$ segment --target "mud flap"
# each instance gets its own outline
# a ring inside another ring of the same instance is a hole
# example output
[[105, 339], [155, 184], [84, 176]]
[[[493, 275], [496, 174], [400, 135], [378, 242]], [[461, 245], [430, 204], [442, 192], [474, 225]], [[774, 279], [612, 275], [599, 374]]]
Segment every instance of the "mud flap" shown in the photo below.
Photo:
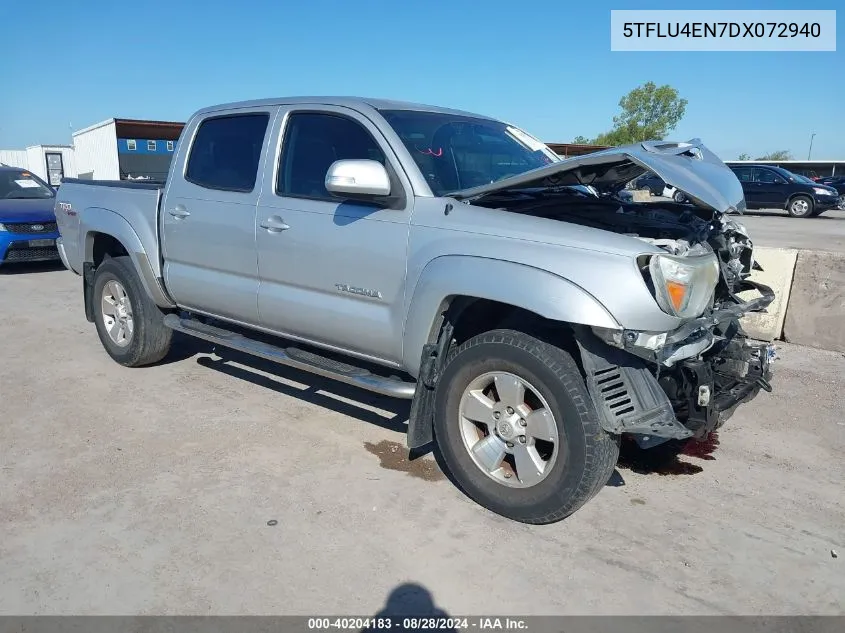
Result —
[[95, 269], [93, 263], [86, 261], [83, 265], [83, 272], [82, 276], [83, 286], [83, 299], [85, 316], [88, 322], [94, 322], [94, 310], [93, 295], [94, 277]]
[[642, 445], [654, 446], [660, 443], [650, 438], [685, 439], [693, 433], [678, 421], [668, 397], [644, 361], [624, 351], [608, 345], [590, 333], [582, 330], [576, 338], [581, 354], [587, 386], [603, 427], [607, 431], [615, 434], [628, 433], [643, 436], [637, 440]]

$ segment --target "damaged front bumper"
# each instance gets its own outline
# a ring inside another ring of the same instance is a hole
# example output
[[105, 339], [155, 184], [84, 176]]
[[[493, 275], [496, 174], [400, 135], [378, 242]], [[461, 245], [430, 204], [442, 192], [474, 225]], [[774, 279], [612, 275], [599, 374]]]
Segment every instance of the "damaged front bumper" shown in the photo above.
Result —
[[668, 333], [654, 333], [625, 330], [611, 334], [606, 331], [580, 330], [577, 337], [587, 384], [603, 426], [609, 432], [634, 434], [642, 446], [656, 445], [668, 439], [705, 438], [725, 422], [739, 405], [755, 397], [761, 388], [770, 392], [771, 364], [775, 356], [773, 345], [749, 339], [740, 327], [739, 319], [744, 313], [764, 310], [774, 299], [774, 292], [767, 286], [746, 280], [741, 290], [755, 289], [762, 295], [756, 299], [723, 306]]

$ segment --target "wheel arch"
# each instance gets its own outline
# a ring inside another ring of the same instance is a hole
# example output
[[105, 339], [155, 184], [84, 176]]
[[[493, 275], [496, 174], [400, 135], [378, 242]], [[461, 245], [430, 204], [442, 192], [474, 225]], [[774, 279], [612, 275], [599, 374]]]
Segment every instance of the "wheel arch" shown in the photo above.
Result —
[[156, 305], [162, 308], [174, 308], [175, 304], [168, 295], [160, 278], [156, 276], [153, 266], [140, 238], [127, 220], [113, 211], [101, 208], [91, 207], [83, 211], [81, 238], [84, 284], [88, 285], [93, 282], [93, 272], [106, 256], [129, 255], [142, 286]]
[[424, 347], [437, 341], [446, 313], [453, 322], [474, 304], [483, 301], [488, 306], [535, 319], [564, 324], [575, 324], [615, 329], [621, 327], [604, 305], [584, 289], [564, 278], [544, 270], [509, 261], [469, 256], [443, 256], [433, 260], [425, 267], [415, 287], [407, 308], [403, 331], [403, 365], [412, 376], [418, 376]]
[[810, 203], [811, 209], [814, 209], [816, 205], [812, 195], [808, 193], [804, 192], [794, 192], [788, 196], [785, 204], [784, 209], [788, 210], [790, 206], [795, 199], [799, 197], [803, 198], [808, 199]]

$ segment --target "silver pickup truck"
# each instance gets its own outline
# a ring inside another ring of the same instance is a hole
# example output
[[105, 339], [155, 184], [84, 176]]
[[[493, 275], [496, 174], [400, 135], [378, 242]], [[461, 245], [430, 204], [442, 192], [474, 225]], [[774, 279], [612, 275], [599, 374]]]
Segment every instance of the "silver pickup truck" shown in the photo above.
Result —
[[[745, 312], [763, 310], [774, 298], [771, 290], [748, 279], [755, 264], [748, 234], [730, 215], [744, 211], [742, 186], [727, 166], [697, 140], [684, 143], [646, 142], [564, 160], [521, 129], [491, 118], [449, 109], [391, 101], [344, 98], [282, 98], [214, 106], [196, 112], [183, 130], [165, 183], [65, 180], [57, 193], [58, 247], [65, 266], [81, 276], [86, 318], [94, 323], [106, 352], [125, 366], [150, 365], [166, 356], [174, 330], [389, 396], [412, 400], [406, 443], [415, 450], [433, 442], [457, 484], [474, 500], [495, 512], [526, 523], [548, 523], [569, 516], [600, 490], [612, 474], [624, 436], [646, 448], [706, 438], [742, 403], [769, 389], [771, 347], [748, 339], [738, 321]], [[624, 185], [650, 170], [685, 193], [685, 202], [632, 202]], [[737, 295], [748, 289], [756, 298], [744, 300]]]

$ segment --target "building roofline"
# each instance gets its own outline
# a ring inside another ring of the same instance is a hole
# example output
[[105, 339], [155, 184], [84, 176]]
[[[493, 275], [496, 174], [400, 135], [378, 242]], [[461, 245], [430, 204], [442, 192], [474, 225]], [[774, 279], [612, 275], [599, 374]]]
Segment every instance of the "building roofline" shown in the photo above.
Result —
[[55, 144], [39, 143], [41, 144], [36, 144], [28, 146], [24, 149], [30, 149], [42, 147], [49, 148], [54, 148], [73, 149], [73, 145], [61, 144]]
[[72, 133], [72, 137], [74, 137], [81, 134], [86, 133], [113, 123], [115, 122], [115, 118], [109, 118], [109, 119], [96, 123], [80, 130], [76, 131]]

